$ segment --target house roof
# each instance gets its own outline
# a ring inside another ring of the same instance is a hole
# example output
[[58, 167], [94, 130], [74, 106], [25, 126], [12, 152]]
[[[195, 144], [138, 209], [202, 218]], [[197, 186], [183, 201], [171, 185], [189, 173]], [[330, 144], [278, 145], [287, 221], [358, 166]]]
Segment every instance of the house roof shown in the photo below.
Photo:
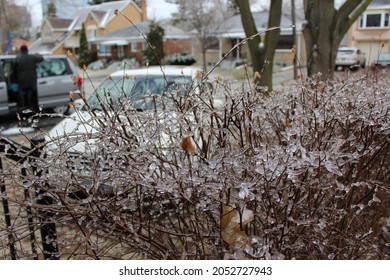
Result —
[[67, 30], [71, 25], [73, 21], [72, 19], [65, 19], [54, 17], [46, 17], [45, 21], [49, 24], [52, 29], [63, 30]]
[[[240, 14], [231, 17], [226, 20], [221, 24], [219, 28], [216, 29], [215, 34], [222, 37], [239, 38], [244, 38], [246, 37], [244, 29], [242, 23]], [[252, 12], [256, 27], [259, 32], [267, 30], [269, 11], [259, 11], [257, 12]], [[281, 25], [280, 23], [282, 33], [285, 31], [292, 30], [292, 22], [290, 17], [285, 14], [282, 14], [281, 19]], [[296, 19], [296, 25], [298, 29], [304, 21], [300, 19]]]
[[[134, 25], [128, 26], [123, 28], [106, 34], [90, 41], [90, 43], [102, 44], [113, 45], [126, 45], [131, 42], [137, 42], [144, 41], [146, 36], [149, 31], [150, 22], [148, 21], [146, 22], [139, 22]], [[170, 25], [162, 26], [164, 30], [164, 39], [187, 39], [191, 38], [190, 34], [176, 27]]]
[[32, 53], [47, 54], [51, 54], [53, 49], [57, 46], [56, 45], [55, 43], [42, 43], [42, 39], [40, 38], [37, 39], [37, 40], [33, 42], [29, 48], [29, 52]]
[[75, 19], [75, 23], [74, 28], [76, 30], [81, 30], [82, 24], [90, 13], [95, 19], [98, 23], [99, 27], [104, 27], [111, 19], [115, 17], [115, 10], [122, 11], [127, 5], [132, 4], [139, 9], [139, 7], [132, 1], [115, 1], [111, 2], [105, 2], [97, 5], [93, 5], [82, 7], [77, 10], [72, 14], [71, 18]]
[[382, 7], [386, 8], [390, 8], [390, 5], [389, 0], [372, 0], [371, 4], [370, 2], [369, 8], [380, 8]]

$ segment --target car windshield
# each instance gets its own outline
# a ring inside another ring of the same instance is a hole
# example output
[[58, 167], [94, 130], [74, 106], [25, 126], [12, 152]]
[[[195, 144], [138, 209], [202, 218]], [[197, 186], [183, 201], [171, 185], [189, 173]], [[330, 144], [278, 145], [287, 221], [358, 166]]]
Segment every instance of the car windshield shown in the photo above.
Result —
[[144, 76], [140, 75], [138, 76], [116, 76], [107, 78], [101, 83], [92, 96], [88, 99], [87, 103], [90, 108], [94, 110], [102, 110], [102, 104], [107, 107], [113, 106], [114, 108], [118, 107], [120, 100], [130, 101], [133, 106], [137, 109], [149, 109], [152, 107], [144, 104], [147, 97], [160, 96], [167, 93], [170, 89], [180, 89], [183, 94], [188, 91], [192, 82], [192, 77], [183, 75], [177, 76], [150, 75]]
[[390, 53], [383, 53], [379, 54], [378, 60], [383, 61], [390, 61]]

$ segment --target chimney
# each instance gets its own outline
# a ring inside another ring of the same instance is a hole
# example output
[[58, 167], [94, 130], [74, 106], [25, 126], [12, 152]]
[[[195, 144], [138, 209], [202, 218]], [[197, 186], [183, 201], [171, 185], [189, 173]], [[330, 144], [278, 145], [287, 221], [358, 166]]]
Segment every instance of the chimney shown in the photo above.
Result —
[[141, 20], [143, 21], [147, 21], [147, 5], [146, 1], [148, 0], [140, 0], [136, 2], [140, 3], [138, 4], [140, 7], [142, 11], [142, 16]]

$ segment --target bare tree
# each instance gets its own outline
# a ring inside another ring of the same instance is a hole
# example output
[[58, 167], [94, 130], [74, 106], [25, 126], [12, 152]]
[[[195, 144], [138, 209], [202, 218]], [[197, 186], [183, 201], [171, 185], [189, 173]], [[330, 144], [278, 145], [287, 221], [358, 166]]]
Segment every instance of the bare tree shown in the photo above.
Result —
[[232, 14], [224, 0], [200, 0], [196, 1], [180, 0], [165, 0], [170, 3], [175, 3], [179, 5], [179, 10], [176, 21], [180, 22], [182, 24], [189, 30], [194, 32], [199, 44], [202, 55], [202, 63], [205, 70], [207, 66], [206, 55], [207, 50], [216, 43], [213, 33], [226, 18]]
[[0, 7], [2, 11], [0, 14], [0, 37], [3, 48], [10, 38], [12, 34], [18, 37], [25, 39], [29, 39], [30, 37], [31, 18], [26, 7], [17, 5], [12, 1], [0, 0]]
[[343, 3], [338, 10], [335, 7], [335, 1], [303, 0], [306, 23], [303, 30], [306, 45], [307, 59], [308, 74], [311, 75], [318, 73], [322, 73], [323, 79], [332, 78], [334, 73], [336, 55], [338, 47], [343, 37], [351, 26], [363, 12], [371, 2], [371, 0], [348, 0]]
[[[266, 32], [263, 43], [260, 36], [256, 36], [248, 42], [248, 44], [252, 60], [253, 69], [255, 74], [255, 84], [263, 86], [267, 86], [270, 91], [272, 88], [272, 82], [273, 62], [277, 41], [280, 33], [280, 29], [273, 29]], [[255, 35], [259, 32], [255, 24], [250, 7], [250, 3], [249, 0], [235, 0], [240, 10], [242, 23], [247, 37], [251, 37]], [[268, 28], [271, 28], [280, 26], [282, 7], [282, 0], [271, 1], [268, 23]]]

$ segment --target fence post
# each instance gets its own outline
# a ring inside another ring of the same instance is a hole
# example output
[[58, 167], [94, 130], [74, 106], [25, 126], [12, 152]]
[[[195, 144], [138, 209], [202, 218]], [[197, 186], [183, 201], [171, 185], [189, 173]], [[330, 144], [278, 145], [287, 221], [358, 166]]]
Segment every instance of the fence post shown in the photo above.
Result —
[[[0, 137], [0, 152], [4, 153], [4, 157], [16, 162], [20, 163], [24, 163], [26, 160], [26, 154], [31, 150], [11, 140], [6, 138]], [[10, 243], [11, 258], [17, 258], [15, 244], [11, 228], [12, 225], [11, 220], [8, 202], [8, 198], [6, 192], [5, 183], [3, 179], [1, 182], [1, 193], [4, 195], [2, 199], [4, 211], [6, 222], [8, 229], [8, 235]], [[30, 242], [32, 249], [32, 253], [34, 254], [34, 258], [37, 259], [35, 240], [34, 227], [32, 221], [32, 215], [31, 206], [27, 205], [28, 225], [30, 232]], [[26, 176], [26, 168], [22, 167], [22, 176]], [[26, 200], [29, 199], [29, 193], [25, 190], [25, 197], [27, 194]], [[1, 170], [3, 167], [1, 161]]]
[[[45, 206], [54, 204], [53, 202], [53, 198], [47, 193], [46, 188], [49, 186], [37, 185], [35, 189], [37, 198], [37, 204], [42, 205], [42, 210], [38, 210], [38, 213], [40, 221], [40, 230], [42, 241], [43, 253], [45, 259], [50, 259], [55, 260], [59, 259], [59, 250], [57, 244], [57, 237], [56, 226], [53, 217], [56, 214], [49, 210], [45, 210]], [[40, 156], [45, 139], [39, 136], [32, 139], [31, 140], [32, 155], [35, 159], [40, 157]], [[42, 176], [42, 170], [38, 170], [36, 166], [33, 163], [33, 173], [39, 177]]]
[[[17, 257], [15, 243], [14, 237], [12, 233], [12, 229], [11, 218], [9, 209], [8, 200], [4, 179], [1, 179], [0, 186], [1, 191], [0, 192], [2, 199], [3, 208], [4, 212], [5, 219], [8, 235], [9, 244], [11, 259], [16, 261]], [[0, 156], [0, 170], [3, 170], [2, 159]]]
[[[27, 188], [23, 186], [23, 187], [24, 197], [26, 204], [26, 209], [28, 226], [30, 239], [30, 243], [33, 257], [34, 260], [38, 260], [38, 255], [36, 241], [35, 232], [35, 228], [33, 220], [32, 203], [32, 197], [31, 199], [29, 188]], [[22, 163], [21, 174], [23, 182], [23, 185], [26, 183], [27, 173], [27, 169], [24, 163], [29, 159], [26, 157], [20, 162]]]

